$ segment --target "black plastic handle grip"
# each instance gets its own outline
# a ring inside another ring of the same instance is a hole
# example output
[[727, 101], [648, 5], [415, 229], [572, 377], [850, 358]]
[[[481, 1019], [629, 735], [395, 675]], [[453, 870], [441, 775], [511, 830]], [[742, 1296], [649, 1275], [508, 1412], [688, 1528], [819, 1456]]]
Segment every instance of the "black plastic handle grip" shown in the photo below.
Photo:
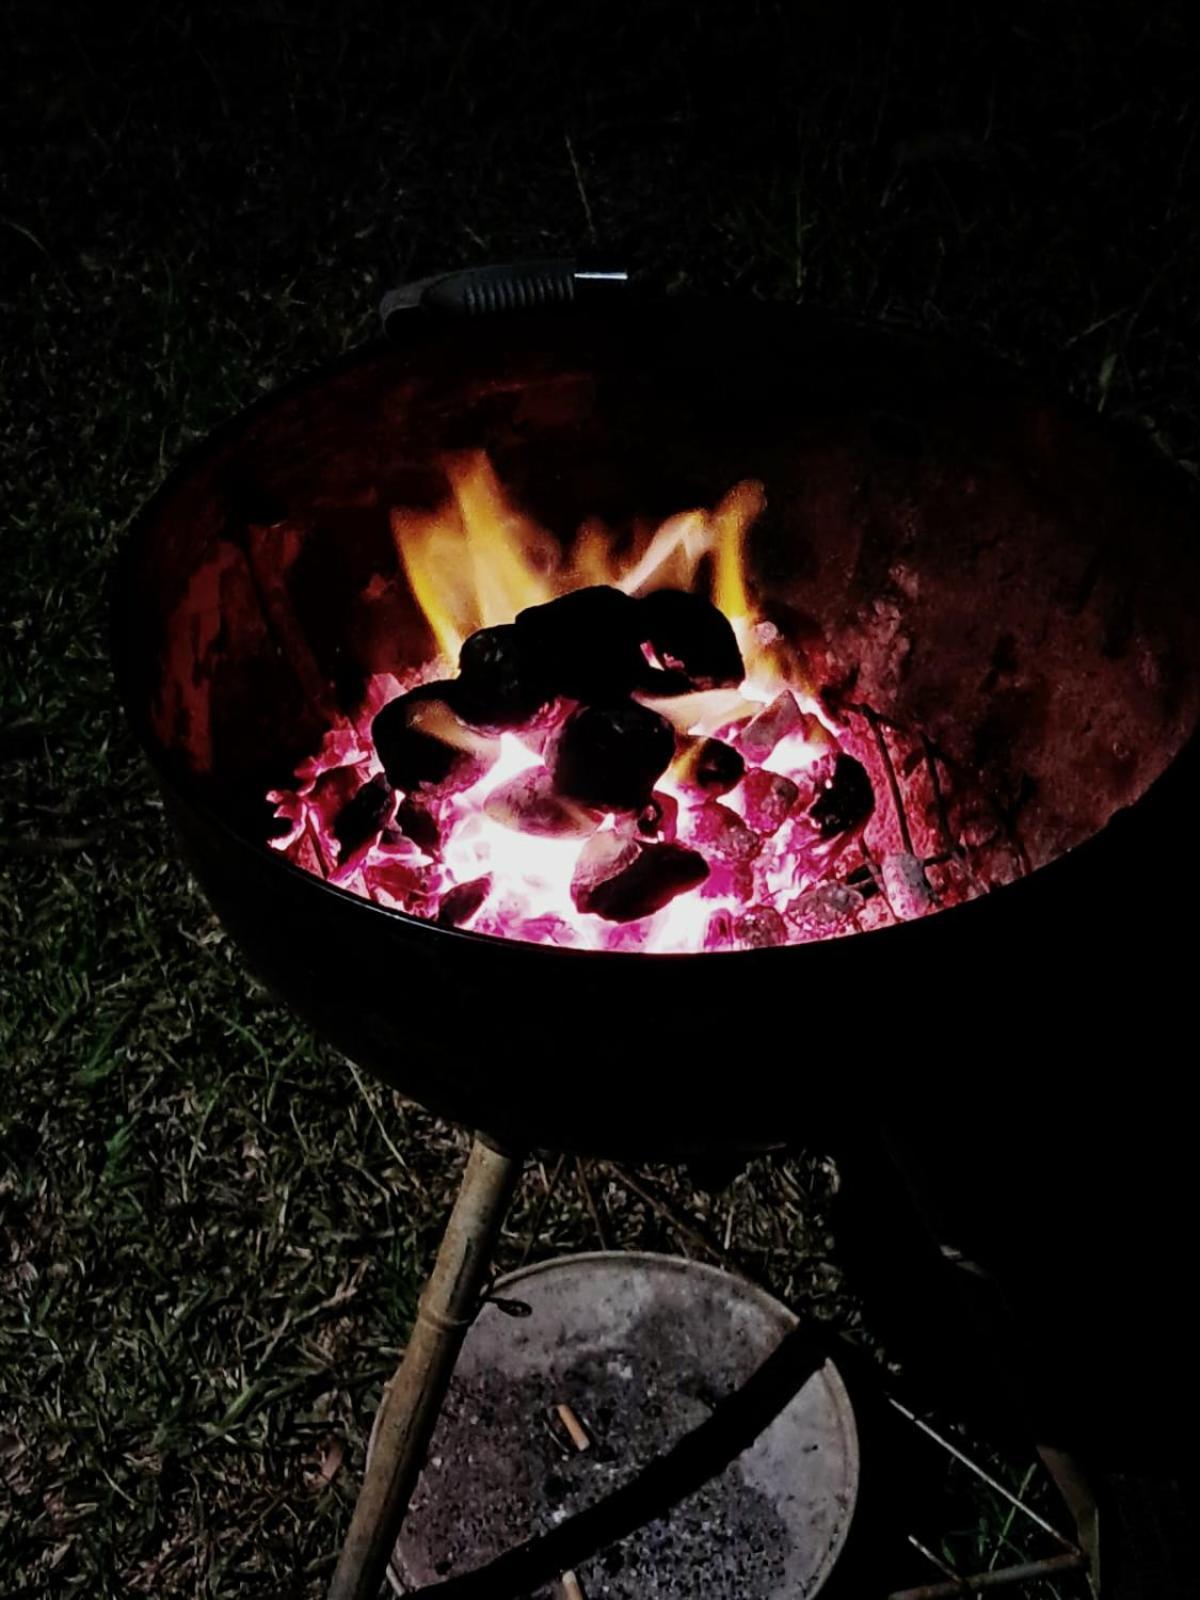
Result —
[[444, 314], [479, 315], [517, 312], [573, 303], [580, 293], [605, 286], [618, 288], [629, 281], [625, 270], [584, 266], [573, 258], [549, 258], [460, 269], [428, 277], [388, 292], [381, 301], [380, 314], [386, 331], [399, 313], [419, 308]]

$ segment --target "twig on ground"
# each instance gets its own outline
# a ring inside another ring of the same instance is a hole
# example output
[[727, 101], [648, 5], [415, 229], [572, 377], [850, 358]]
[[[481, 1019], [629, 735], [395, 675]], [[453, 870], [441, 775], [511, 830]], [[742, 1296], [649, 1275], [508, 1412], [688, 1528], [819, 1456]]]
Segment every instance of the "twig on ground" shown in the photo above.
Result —
[[[1079, 1554], [1063, 1553], [1039, 1560], [967, 1576], [952, 1574], [945, 1581], [892, 1591], [887, 1600], [952, 1600], [956, 1596], [979, 1593], [1010, 1586], [1020, 1585], [1050, 1578], [1056, 1574], [1079, 1570], [1085, 1565], [1083, 1558]], [[941, 1569], [944, 1565], [910, 1537], [911, 1542]]]
[[679, 1236], [699, 1250], [712, 1256], [732, 1271], [749, 1281], [757, 1281], [754, 1275], [745, 1268], [742, 1263], [696, 1223], [685, 1217], [676, 1206], [650, 1189], [631, 1175], [627, 1169], [614, 1163], [604, 1162], [617, 1179], [654, 1211]]
[[518, 1270], [525, 1265], [531, 1254], [541, 1228], [550, 1201], [556, 1189], [567, 1159], [566, 1153], [560, 1154], [548, 1179], [544, 1179], [544, 1191], [538, 1202], [517, 1264]]
[[1080, 1555], [1077, 1547], [1040, 1515], [960, 1449], [890, 1394], [887, 1402], [915, 1427], [943, 1449], [1013, 1507], [1020, 1511], [1066, 1550], [1076, 1556]]
[[587, 1176], [586, 1167], [582, 1158], [576, 1157], [575, 1162], [577, 1180], [585, 1202], [600, 1248], [606, 1251], [609, 1247], [608, 1238]]

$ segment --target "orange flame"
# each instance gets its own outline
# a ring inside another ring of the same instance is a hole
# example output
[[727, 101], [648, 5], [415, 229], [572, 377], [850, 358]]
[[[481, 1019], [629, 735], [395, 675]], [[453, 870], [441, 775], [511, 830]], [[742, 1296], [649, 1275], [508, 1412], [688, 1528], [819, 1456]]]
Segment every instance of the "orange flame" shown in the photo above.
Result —
[[651, 530], [636, 530], [630, 542], [592, 518], [581, 525], [567, 548], [509, 501], [483, 451], [461, 453], [446, 459], [449, 499], [433, 513], [394, 508], [390, 516], [393, 538], [411, 589], [448, 664], [454, 662], [465, 639], [478, 628], [510, 621], [517, 612], [585, 585], [610, 584], [636, 596], [666, 586], [694, 588], [704, 559], [711, 557], [714, 601], [732, 622], [749, 668], [760, 653], [754, 631], [757, 618], [746, 576], [747, 535], [766, 504], [762, 484], [750, 479], [736, 484], [712, 510], [697, 508], [673, 515]]
[[744, 650], [748, 648], [751, 626], [754, 620], [745, 577], [746, 546], [749, 529], [765, 507], [765, 495], [761, 483], [747, 479], [734, 486], [712, 513], [713, 541], [716, 557], [715, 602], [732, 623]]
[[522, 608], [544, 602], [555, 594], [545, 573], [557, 561], [558, 549], [555, 541], [508, 505], [489, 461], [481, 451], [450, 457], [445, 465], [452, 495], [449, 503], [431, 514], [395, 509], [391, 513], [392, 536], [414, 596], [423, 611], [444, 656], [453, 662], [466, 638], [478, 628], [509, 621]]

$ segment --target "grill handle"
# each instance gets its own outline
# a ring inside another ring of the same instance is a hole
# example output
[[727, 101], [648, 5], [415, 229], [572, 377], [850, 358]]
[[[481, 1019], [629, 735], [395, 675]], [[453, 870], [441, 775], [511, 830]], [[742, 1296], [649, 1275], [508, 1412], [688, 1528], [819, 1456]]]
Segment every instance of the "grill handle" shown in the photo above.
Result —
[[546, 258], [460, 269], [426, 277], [387, 292], [380, 303], [380, 314], [385, 332], [391, 331], [393, 321], [401, 312], [422, 309], [442, 314], [477, 316], [569, 305], [586, 294], [615, 292], [628, 284], [630, 275], [623, 269], [586, 265], [573, 258]]

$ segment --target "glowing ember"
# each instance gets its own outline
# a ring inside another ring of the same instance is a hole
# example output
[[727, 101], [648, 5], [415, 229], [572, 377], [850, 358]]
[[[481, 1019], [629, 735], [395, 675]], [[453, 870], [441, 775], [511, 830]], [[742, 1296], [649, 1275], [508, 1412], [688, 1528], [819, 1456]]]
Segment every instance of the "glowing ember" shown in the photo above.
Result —
[[[766, 503], [760, 484], [738, 483], [714, 509], [683, 512], [630, 542], [589, 522], [567, 549], [508, 504], [486, 458], [477, 452], [447, 461], [450, 502], [434, 513], [395, 510], [390, 520], [399, 558], [441, 653], [404, 681], [386, 674], [372, 678], [361, 706], [329, 729], [319, 752], [297, 771], [295, 787], [270, 794], [282, 831], [271, 843], [296, 863], [378, 903], [448, 926], [552, 945], [662, 953], [761, 947], [852, 932], [871, 924], [873, 895], [889, 920], [937, 908], [937, 892], [918, 861], [889, 860], [879, 877], [865, 860], [860, 835], [874, 805], [873, 784], [806, 686], [802, 664], [752, 606], [743, 561], [748, 530]], [[888, 906], [884, 879], [900, 904]]]

